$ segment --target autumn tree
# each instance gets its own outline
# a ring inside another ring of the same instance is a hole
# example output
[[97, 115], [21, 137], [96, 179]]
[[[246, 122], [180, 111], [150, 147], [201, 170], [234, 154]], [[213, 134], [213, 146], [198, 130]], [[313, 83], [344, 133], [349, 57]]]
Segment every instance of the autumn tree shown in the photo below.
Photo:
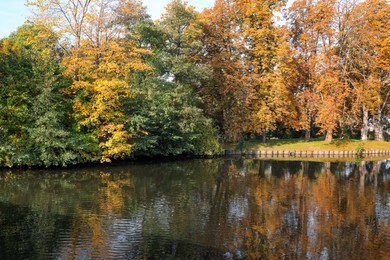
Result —
[[299, 129], [305, 130], [305, 140], [309, 141], [311, 137], [311, 132], [315, 110], [313, 98], [313, 73], [315, 65], [315, 56], [317, 52], [318, 44], [318, 39], [314, 30], [316, 23], [316, 17], [313, 11], [314, 7], [310, 5], [313, 1], [305, 1], [295, 1], [288, 11], [288, 27], [290, 34], [290, 40], [293, 50], [295, 51], [297, 67], [299, 70], [299, 76], [296, 82], [295, 95], [299, 105]]
[[389, 7], [388, 1], [380, 1], [368, 0], [356, 3], [349, 8], [348, 16], [345, 22], [345, 39], [340, 46], [342, 50], [341, 54], [346, 78], [352, 89], [353, 98], [352, 105], [353, 111], [361, 128], [361, 136], [362, 140], [368, 140], [369, 124], [370, 117], [374, 123], [375, 133], [375, 139], [379, 140], [383, 140], [383, 120], [388, 110], [389, 102], [389, 62], [390, 58], [389, 51]]
[[317, 113], [314, 119], [314, 123], [319, 129], [319, 133], [325, 133], [325, 141], [332, 142], [333, 135], [337, 130], [343, 121], [343, 117], [347, 109], [346, 105], [347, 99], [350, 94], [350, 90], [342, 73], [342, 65], [338, 50], [339, 30], [335, 21], [337, 17], [337, 11], [335, 1], [321, 1], [315, 4], [315, 14], [318, 24], [316, 30], [316, 34], [319, 40], [318, 43], [319, 44], [315, 59], [316, 64], [313, 72], [313, 99]]
[[142, 57], [150, 52], [136, 47], [138, 38], [134, 31], [135, 24], [144, 19], [149, 19], [142, 4], [138, 0], [131, 1], [85, 0], [81, 1], [71, 0], [64, 1], [50, 0], [43, 1], [30, 1], [30, 5], [34, 6], [36, 11], [34, 18], [34, 23], [40, 23], [49, 28], [53, 28], [61, 39], [61, 45], [64, 51], [63, 64], [67, 69], [66, 73], [75, 79], [70, 91], [78, 96], [74, 104], [75, 115], [80, 129], [85, 132], [94, 134], [99, 141], [99, 145], [102, 152], [99, 160], [106, 161], [130, 156], [132, 149], [130, 142], [132, 134], [125, 129], [131, 118], [125, 114], [123, 104], [125, 100], [132, 97], [129, 85], [131, 74], [135, 71], [150, 70], [142, 61]]
[[343, 121], [343, 116], [346, 111], [346, 100], [349, 95], [349, 88], [342, 74], [343, 70], [338, 50], [339, 29], [336, 22], [337, 15], [336, 4], [333, 0], [327, 1], [295, 1], [287, 13], [288, 21], [287, 27], [289, 31], [291, 45], [294, 52], [293, 55], [298, 73], [298, 77], [296, 77], [295, 97], [299, 105], [298, 109], [300, 116], [297, 123], [297, 130], [301, 129], [306, 131], [305, 139], [309, 142], [312, 127], [315, 126], [319, 128], [319, 133], [324, 133], [327, 141], [331, 141], [333, 135]]
[[71, 85], [71, 80], [63, 75], [63, 70], [58, 63], [56, 48], [57, 40], [54, 33], [38, 26], [24, 25], [15, 33], [1, 42], [0, 61], [0, 72], [1, 76], [0, 90], [1, 100], [0, 119], [2, 142], [0, 152], [1, 156], [0, 165], [23, 165], [64, 166], [91, 160], [94, 154], [98, 152], [94, 137], [82, 134], [74, 127], [75, 123], [72, 113], [72, 97], [63, 92]]
[[288, 82], [286, 73], [289, 69], [287, 65], [291, 60], [286, 55], [289, 51], [283, 29], [279, 26], [275, 14], [281, 10], [285, 3], [284, 1], [217, 1], [212, 9], [206, 10], [202, 13], [203, 21], [203, 37], [205, 48], [203, 59], [205, 63], [212, 67], [213, 71], [212, 81], [204, 86], [201, 93], [210, 105], [208, 111], [218, 118], [223, 129], [226, 142], [241, 139], [244, 134], [256, 134], [263, 135], [263, 141], [267, 132], [276, 129], [278, 124], [286, 126], [290, 123], [295, 111], [292, 95], [291, 86]]
[[229, 0], [217, 0], [213, 8], [204, 10], [201, 17], [202, 23], [202, 37], [204, 48], [201, 58], [204, 63], [211, 67], [212, 71], [212, 76], [210, 81], [203, 85], [200, 91], [201, 95], [205, 101], [207, 112], [218, 120], [220, 127], [223, 132], [224, 140], [229, 142], [236, 141], [241, 138], [243, 134], [249, 130], [247, 126], [247, 119], [251, 104], [249, 98], [251, 91], [251, 79], [248, 74], [249, 68], [247, 61], [248, 57], [246, 47], [244, 23], [244, 11], [237, 1]]
[[247, 61], [249, 65], [248, 74], [251, 80], [250, 85], [250, 91], [248, 98], [251, 104], [250, 109], [251, 111], [247, 119], [249, 121], [248, 130], [253, 133], [263, 134], [263, 141], [265, 141], [265, 135], [268, 131], [275, 130], [277, 123], [284, 123], [285, 126], [291, 122], [291, 118], [294, 111], [293, 103], [290, 86], [283, 81], [283, 72], [286, 62], [284, 52], [289, 52], [288, 47], [285, 43], [284, 30], [278, 24], [278, 19], [275, 14], [281, 11], [285, 4], [285, 1], [254, 0], [250, 1], [240, 1], [240, 5], [244, 11], [244, 22], [245, 36], [247, 48]]

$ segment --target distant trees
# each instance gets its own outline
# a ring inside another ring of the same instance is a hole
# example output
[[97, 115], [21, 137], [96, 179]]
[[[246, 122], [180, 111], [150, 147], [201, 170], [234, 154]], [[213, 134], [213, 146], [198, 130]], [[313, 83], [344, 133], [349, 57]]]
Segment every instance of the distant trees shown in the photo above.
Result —
[[214, 154], [219, 150], [219, 134], [224, 142], [233, 142], [249, 135], [261, 136], [266, 142], [266, 135], [285, 136], [287, 132], [304, 136], [308, 142], [313, 135], [324, 135], [328, 142], [335, 136], [359, 136], [364, 140], [369, 138], [370, 129], [374, 129], [374, 139], [383, 140], [385, 127], [389, 125], [390, 15], [389, 3], [385, 0], [355, 0], [296, 1], [287, 9], [285, 1], [261, 0], [216, 0], [214, 7], [199, 13], [184, 1], [172, 0], [160, 21], [152, 21], [140, 0], [30, 0], [29, 4], [35, 13], [31, 21], [0, 43], [0, 151], [0, 165], [60, 165], [99, 160], [103, 162], [142, 155]]
[[364, 141], [368, 139], [369, 124], [371, 123], [375, 131], [375, 140], [383, 140], [383, 123], [389, 119], [389, 97], [390, 93], [389, 84], [389, 63], [390, 59], [389, 44], [390, 6], [387, 1], [374, 1], [368, 0], [351, 6], [347, 14], [349, 19], [345, 18], [345, 29], [341, 55], [345, 72], [345, 77], [351, 89], [353, 96], [353, 101], [352, 111], [361, 123], [361, 137]]
[[204, 62], [213, 69], [213, 77], [209, 84], [203, 86], [201, 94], [209, 105], [207, 110], [222, 126], [225, 140], [232, 141], [240, 139], [244, 133], [260, 134], [288, 126], [298, 131], [305, 130], [305, 138], [308, 142], [313, 134], [324, 134], [327, 141], [331, 141], [338, 132], [342, 135], [360, 130], [362, 139], [367, 140], [369, 125], [375, 128], [375, 139], [383, 141], [383, 131], [384, 121], [388, 120], [389, 106], [389, 57], [389, 4], [385, 1], [354, 1], [350, 0], [308, 1], [296, 0], [289, 9], [284, 9], [285, 22], [277, 21], [277, 14], [282, 12], [285, 1], [251, 0], [218, 0], [212, 9], [203, 11]]

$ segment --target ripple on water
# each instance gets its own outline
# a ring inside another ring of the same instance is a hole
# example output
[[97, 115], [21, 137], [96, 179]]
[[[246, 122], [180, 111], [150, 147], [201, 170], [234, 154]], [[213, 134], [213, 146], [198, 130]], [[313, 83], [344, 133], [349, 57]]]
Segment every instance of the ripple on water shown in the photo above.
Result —
[[[286, 163], [266, 162], [266, 173], [250, 177], [250, 173], [258, 174], [264, 165], [257, 161], [216, 160], [210, 165], [192, 161], [162, 165], [141, 165], [135, 170], [129, 165], [121, 171], [114, 167], [108, 168], [104, 176], [94, 170], [88, 173], [82, 172], [63, 181], [53, 177], [51, 172], [39, 175], [11, 176], [0, 181], [0, 259], [42, 259], [197, 259], [281, 258], [352, 259], [385, 259], [390, 257], [390, 174], [379, 173], [370, 175], [373, 181], [365, 181], [355, 169], [355, 164], [344, 172], [342, 163], [333, 164], [326, 171], [322, 164], [314, 164], [297, 162]], [[378, 166], [369, 169], [384, 169]], [[312, 174], [305, 173], [308, 168]], [[235, 172], [246, 172], [240, 175]]]

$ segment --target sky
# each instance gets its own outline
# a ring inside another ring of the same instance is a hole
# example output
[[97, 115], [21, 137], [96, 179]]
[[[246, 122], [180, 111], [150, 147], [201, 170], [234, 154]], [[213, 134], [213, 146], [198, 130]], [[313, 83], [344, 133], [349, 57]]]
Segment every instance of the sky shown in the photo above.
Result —
[[[27, 0], [0, 0], [0, 38], [7, 37], [11, 32], [16, 31], [17, 28], [22, 25], [28, 16], [31, 15], [29, 8], [24, 5]], [[158, 19], [161, 15], [165, 11], [164, 6], [170, 2], [170, 0], [142, 0], [148, 9], [148, 13], [152, 16], [153, 19]], [[188, 0], [188, 4], [195, 6], [198, 11], [200, 11], [204, 8], [208, 8], [213, 6], [215, 0]]]

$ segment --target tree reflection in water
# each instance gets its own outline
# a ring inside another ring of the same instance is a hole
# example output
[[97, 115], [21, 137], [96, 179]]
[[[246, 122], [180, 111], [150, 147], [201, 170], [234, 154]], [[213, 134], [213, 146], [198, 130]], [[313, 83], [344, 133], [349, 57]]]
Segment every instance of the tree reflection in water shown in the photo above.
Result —
[[366, 259], [390, 258], [390, 161], [336, 163], [325, 162], [271, 161], [247, 159], [217, 159], [213, 160], [191, 160], [174, 162], [116, 166], [83, 170], [54, 171], [0, 172], [0, 259], [51, 258], [73, 259], [82, 258], [124, 259], [143, 258], [248, 258], [273, 259], [277, 258]]

